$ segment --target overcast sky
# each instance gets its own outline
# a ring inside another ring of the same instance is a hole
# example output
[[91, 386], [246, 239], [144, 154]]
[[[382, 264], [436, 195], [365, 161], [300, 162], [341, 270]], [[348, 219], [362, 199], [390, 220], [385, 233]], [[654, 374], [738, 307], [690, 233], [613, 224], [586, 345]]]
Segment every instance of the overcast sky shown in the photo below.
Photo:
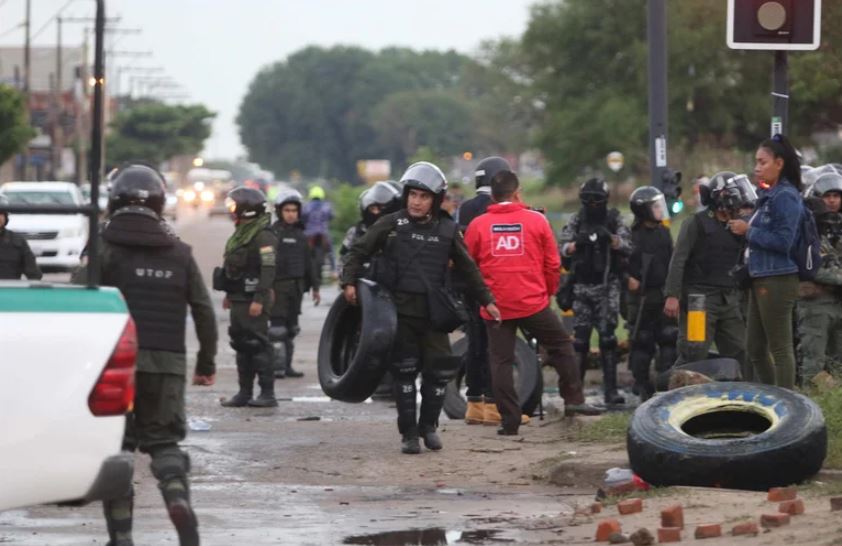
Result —
[[[118, 65], [162, 66], [167, 74], [179, 82], [192, 101], [203, 103], [218, 114], [212, 136], [206, 143], [206, 156], [232, 158], [243, 153], [234, 121], [241, 101], [251, 80], [261, 67], [284, 58], [307, 45], [358, 45], [372, 50], [394, 45], [423, 49], [452, 49], [471, 54], [482, 40], [522, 34], [528, 22], [529, 8], [536, 0], [106, 0], [108, 16], [122, 16], [119, 26], [144, 30], [140, 35], [120, 35], [114, 47], [118, 50], [152, 51], [154, 55], [148, 59], [114, 58]], [[81, 17], [93, 14], [93, 0], [32, 0], [32, 33], [45, 29], [33, 40], [33, 45], [55, 45], [55, 23], [45, 24], [65, 5], [63, 16]], [[23, 20], [25, 0], [0, 0], [0, 45], [20, 45], [23, 41], [23, 31], [12, 29]], [[82, 25], [67, 24], [64, 42], [70, 45], [82, 43]]]

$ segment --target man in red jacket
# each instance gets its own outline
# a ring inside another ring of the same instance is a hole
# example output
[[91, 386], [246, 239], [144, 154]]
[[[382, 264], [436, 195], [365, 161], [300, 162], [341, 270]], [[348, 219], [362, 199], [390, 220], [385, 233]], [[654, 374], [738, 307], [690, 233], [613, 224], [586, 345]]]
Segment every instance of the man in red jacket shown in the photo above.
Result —
[[549, 223], [543, 214], [529, 209], [521, 200], [518, 177], [510, 171], [501, 171], [491, 181], [491, 192], [494, 203], [488, 207], [487, 212], [472, 221], [465, 235], [466, 246], [479, 267], [485, 282], [495, 297], [503, 322], [497, 324], [485, 311], [481, 311], [489, 332], [490, 363], [494, 396], [503, 421], [497, 434], [516, 435], [521, 421], [521, 411], [513, 380], [514, 345], [518, 326], [522, 327], [535, 337], [547, 352], [549, 364], [555, 368], [559, 377], [559, 391], [565, 402], [565, 414], [598, 414], [598, 410], [586, 404], [571, 337], [564, 327], [559, 317], [550, 307], [550, 299], [558, 289], [560, 262], [556, 241]]

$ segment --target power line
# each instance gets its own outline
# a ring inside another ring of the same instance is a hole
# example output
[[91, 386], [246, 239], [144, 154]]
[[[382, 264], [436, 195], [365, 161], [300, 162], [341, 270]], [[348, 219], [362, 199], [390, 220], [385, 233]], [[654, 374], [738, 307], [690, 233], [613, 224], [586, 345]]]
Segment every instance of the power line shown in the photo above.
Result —
[[54, 14], [32, 35], [31, 39], [33, 40], [37, 38], [40, 34], [44, 32], [49, 25], [69, 6], [77, 0], [69, 0]]
[[24, 27], [26, 23], [22, 21], [13, 27], [12, 27], [1, 33], [0, 34], [0, 38], [2, 38]]

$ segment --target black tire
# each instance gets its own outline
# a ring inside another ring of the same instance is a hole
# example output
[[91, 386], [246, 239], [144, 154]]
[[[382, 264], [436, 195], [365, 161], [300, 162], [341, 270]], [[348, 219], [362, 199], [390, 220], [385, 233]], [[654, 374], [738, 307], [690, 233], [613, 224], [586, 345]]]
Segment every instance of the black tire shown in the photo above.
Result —
[[689, 386], [659, 395], [639, 406], [632, 418], [627, 435], [627, 449], [632, 470], [649, 483], [659, 486], [673, 485], [710, 486], [755, 490], [798, 483], [815, 475], [821, 468], [827, 449], [827, 431], [821, 410], [812, 400], [800, 394], [778, 387], [749, 383], [714, 382], [707, 384]]
[[[543, 378], [535, 352], [522, 338], [517, 338], [515, 346], [515, 362], [517, 390], [523, 414], [532, 416], [539, 405], [543, 392]], [[464, 419], [467, 408], [467, 401], [462, 392], [465, 374], [465, 357], [468, 346], [468, 337], [463, 337], [452, 344], [451, 350], [454, 356], [462, 356], [462, 362], [456, 376], [447, 386], [443, 410], [450, 419]]]
[[318, 372], [320, 384], [325, 394], [331, 398], [345, 402], [357, 403], [365, 401], [373, 394], [388, 366], [388, 361], [397, 327], [397, 315], [390, 293], [372, 281], [362, 280], [357, 285], [358, 307], [347, 303], [341, 294], [332, 304], [322, 329], [318, 353]]

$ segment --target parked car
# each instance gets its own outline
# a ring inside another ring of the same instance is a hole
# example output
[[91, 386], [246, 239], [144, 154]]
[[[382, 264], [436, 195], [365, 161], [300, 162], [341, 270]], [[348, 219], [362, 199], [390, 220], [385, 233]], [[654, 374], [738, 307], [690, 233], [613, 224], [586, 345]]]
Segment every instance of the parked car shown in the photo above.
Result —
[[[81, 255], [88, 239], [88, 219], [82, 214], [57, 215], [51, 214], [11, 214], [8, 226], [10, 230], [20, 233], [27, 239], [39, 266], [70, 270], [79, 266]], [[79, 188], [75, 184], [67, 182], [10, 182], [0, 186], [0, 193], [6, 196], [12, 205], [58, 205], [81, 206], [85, 203]]]
[[0, 398], [3, 402], [0, 425], [0, 510], [47, 503], [102, 500], [122, 496], [131, 485], [133, 454], [121, 452], [126, 413], [133, 403], [135, 362], [137, 347], [136, 333], [125, 302], [117, 289], [107, 287], [89, 288], [81, 286], [32, 284], [25, 281], [2, 281], [0, 285], [0, 345], [4, 354], [0, 361]]
[[[109, 194], [109, 186], [105, 184], [101, 184], [99, 187], [99, 192], [98, 203], [101, 213], [106, 213], [108, 208]], [[91, 195], [91, 188], [89, 183], [85, 183], [80, 186], [80, 190], [82, 194], [85, 203], [89, 203]]]

